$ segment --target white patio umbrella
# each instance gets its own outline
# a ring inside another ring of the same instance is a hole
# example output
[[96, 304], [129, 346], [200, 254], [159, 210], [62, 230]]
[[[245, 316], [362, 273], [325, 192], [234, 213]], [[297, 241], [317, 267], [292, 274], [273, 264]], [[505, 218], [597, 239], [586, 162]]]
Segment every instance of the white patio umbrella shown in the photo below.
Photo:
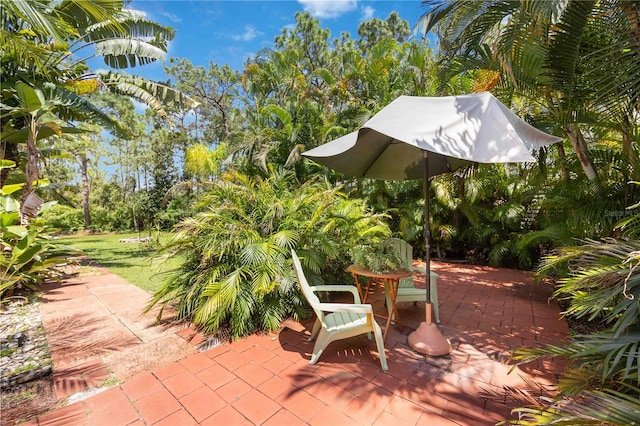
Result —
[[[484, 93], [447, 97], [424, 97], [400, 96], [367, 121], [360, 129], [302, 154], [302, 155], [348, 176], [390, 180], [424, 179], [425, 219], [426, 277], [430, 277], [429, 193], [428, 177], [448, 172], [473, 163], [502, 163], [535, 161], [531, 150], [561, 141], [561, 138], [547, 134], [533, 127], [518, 117], [490, 93]], [[451, 351], [450, 345], [432, 321], [432, 307], [430, 286], [426, 285], [426, 305], [425, 320], [408, 338], [409, 345], [418, 352], [430, 355], [446, 355]]]

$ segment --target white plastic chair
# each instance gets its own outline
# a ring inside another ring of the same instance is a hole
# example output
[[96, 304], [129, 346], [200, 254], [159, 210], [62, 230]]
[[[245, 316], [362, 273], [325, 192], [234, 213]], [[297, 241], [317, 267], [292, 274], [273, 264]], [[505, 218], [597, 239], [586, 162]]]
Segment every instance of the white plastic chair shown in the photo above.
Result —
[[[331, 285], [310, 287], [302, 270], [300, 261], [296, 253], [292, 250], [294, 269], [297, 279], [302, 291], [315, 313], [317, 318], [309, 339], [311, 341], [317, 336], [309, 364], [315, 364], [326, 347], [333, 341], [373, 332], [380, 357], [380, 362], [383, 370], [388, 370], [381, 330], [374, 318], [372, 306], [368, 304], [361, 304], [359, 295], [356, 287], [351, 285]], [[342, 303], [321, 303], [315, 293], [318, 291], [344, 291], [352, 293], [354, 298], [354, 304]]]
[[[402, 302], [407, 302], [426, 301], [426, 293], [425, 289], [415, 287], [413, 277], [409, 277], [400, 280], [396, 300], [396, 304]], [[424, 268], [413, 267], [413, 250], [412, 246], [402, 239], [392, 238], [388, 241], [392, 244], [395, 253], [402, 262], [405, 269], [424, 274]], [[431, 299], [436, 323], [440, 323], [437, 284], [438, 275], [430, 270], [430, 283]], [[390, 297], [387, 292], [386, 297], [387, 306], [390, 306]]]

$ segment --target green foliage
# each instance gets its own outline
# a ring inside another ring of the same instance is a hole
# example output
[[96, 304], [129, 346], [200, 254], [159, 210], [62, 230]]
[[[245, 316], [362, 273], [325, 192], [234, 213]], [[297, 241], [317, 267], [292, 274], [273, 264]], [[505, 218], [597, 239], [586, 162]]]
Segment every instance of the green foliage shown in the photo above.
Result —
[[46, 279], [55, 279], [60, 275], [59, 266], [68, 263], [68, 257], [78, 253], [74, 248], [63, 245], [54, 239], [49, 228], [45, 226], [44, 221], [37, 219], [25, 226], [20, 226], [18, 216], [19, 204], [8, 195], [1, 195], [0, 200], [0, 259], [0, 298], [4, 295], [11, 295], [15, 290], [26, 289], [35, 290]]
[[360, 265], [372, 271], [382, 273], [395, 270], [405, 266], [397, 254], [392, 243], [387, 241], [375, 244], [369, 244], [357, 246], [350, 250], [352, 260], [354, 264]]
[[303, 297], [299, 293], [290, 263], [290, 249], [294, 249], [307, 259], [309, 281], [312, 285], [344, 279], [346, 266], [352, 262], [349, 256], [349, 249], [359, 245], [380, 243], [391, 235], [381, 216], [369, 213], [362, 202], [347, 199], [340, 189], [318, 180], [299, 183], [292, 173], [274, 172], [269, 178], [261, 179], [238, 174], [224, 174], [198, 202], [198, 214], [182, 221], [176, 228], [176, 236], [157, 253], [157, 257], [183, 256], [184, 263], [173, 271], [148, 306], [174, 304], [181, 319], [193, 321], [207, 332], [215, 333], [221, 327], [229, 327], [232, 336], [237, 337], [258, 330], [277, 330], [286, 317], [303, 318], [309, 314]]
[[49, 209], [41, 213], [41, 217], [48, 226], [62, 231], [63, 232], [71, 232], [83, 229], [84, 225], [83, 213], [81, 209], [74, 208], [59, 204], [55, 204]]
[[155, 217], [155, 225], [163, 230], [170, 230], [181, 221], [181, 220], [190, 215], [189, 204], [189, 197], [183, 194], [174, 197], [169, 200], [163, 210], [160, 211]]
[[[640, 241], [608, 238], [602, 241], [586, 240], [580, 246], [562, 248], [546, 257], [540, 270], [541, 276], [560, 276], [554, 296], [566, 302], [565, 316], [598, 322], [608, 327], [601, 331], [572, 337], [567, 345], [551, 345], [541, 348], [522, 348], [515, 351], [513, 357], [520, 362], [528, 362], [546, 356], [568, 358], [569, 366], [559, 381], [560, 396], [549, 406], [528, 407], [517, 410], [524, 415], [524, 424], [545, 424], [570, 421], [574, 424], [585, 424], [592, 421], [618, 425], [637, 424], [640, 420], [639, 400], [640, 396], [640, 311]], [[637, 223], [637, 216], [630, 222]]]

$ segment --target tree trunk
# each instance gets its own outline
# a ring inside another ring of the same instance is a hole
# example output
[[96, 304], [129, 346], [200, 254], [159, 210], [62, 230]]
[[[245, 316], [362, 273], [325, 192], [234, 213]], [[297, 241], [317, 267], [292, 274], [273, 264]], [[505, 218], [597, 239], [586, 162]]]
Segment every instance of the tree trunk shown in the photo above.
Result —
[[588, 156], [586, 142], [579, 128], [576, 124], [565, 124], [565, 130], [568, 137], [571, 142], [575, 152], [586, 175], [590, 181], [594, 181], [597, 177], [596, 171], [591, 161]]
[[562, 142], [556, 144], [560, 165], [562, 177], [565, 182], [569, 182], [570, 180], [570, 176], [569, 172], [567, 168], [566, 153]]
[[19, 219], [21, 225], [27, 225], [31, 219], [37, 215], [42, 200], [37, 197], [33, 184], [38, 181], [39, 177], [38, 167], [39, 157], [39, 153], [36, 144], [38, 130], [36, 122], [32, 122], [29, 127], [26, 141], [27, 151], [26, 176], [26, 180], [22, 190], [22, 195], [20, 199], [20, 204]]
[[89, 204], [90, 188], [87, 169], [88, 169], [87, 165], [88, 161], [86, 155], [87, 154], [81, 154], [81, 168], [82, 190], [82, 201], [84, 217], [84, 229], [89, 230], [91, 226], [90, 209]]

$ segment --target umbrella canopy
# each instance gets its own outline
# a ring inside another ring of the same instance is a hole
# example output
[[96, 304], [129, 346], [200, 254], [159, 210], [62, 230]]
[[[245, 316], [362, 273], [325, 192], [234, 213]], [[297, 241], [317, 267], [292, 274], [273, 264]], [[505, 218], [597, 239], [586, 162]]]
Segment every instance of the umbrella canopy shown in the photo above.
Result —
[[428, 168], [430, 176], [446, 173], [473, 162], [490, 163], [524, 162], [535, 161], [530, 151], [560, 141], [561, 138], [549, 135], [535, 128], [519, 118], [489, 92], [447, 97], [426, 97], [400, 96], [367, 121], [359, 130], [303, 153], [302, 155], [348, 176], [390, 180], [424, 179], [423, 151], [429, 152]]
[[[371, 118], [358, 130], [314, 149], [306, 151], [302, 155], [348, 176], [390, 180], [424, 179], [425, 213], [425, 250], [426, 277], [430, 277], [429, 208], [428, 178], [477, 162], [484, 163], [499, 163], [536, 161], [530, 151], [563, 140], [538, 130], [518, 117], [490, 93], [484, 93], [447, 97], [424, 97], [400, 96]], [[444, 355], [450, 352], [451, 346], [431, 322], [431, 308], [430, 285], [426, 284], [426, 321], [408, 338], [410, 346], [416, 351], [431, 355]]]

